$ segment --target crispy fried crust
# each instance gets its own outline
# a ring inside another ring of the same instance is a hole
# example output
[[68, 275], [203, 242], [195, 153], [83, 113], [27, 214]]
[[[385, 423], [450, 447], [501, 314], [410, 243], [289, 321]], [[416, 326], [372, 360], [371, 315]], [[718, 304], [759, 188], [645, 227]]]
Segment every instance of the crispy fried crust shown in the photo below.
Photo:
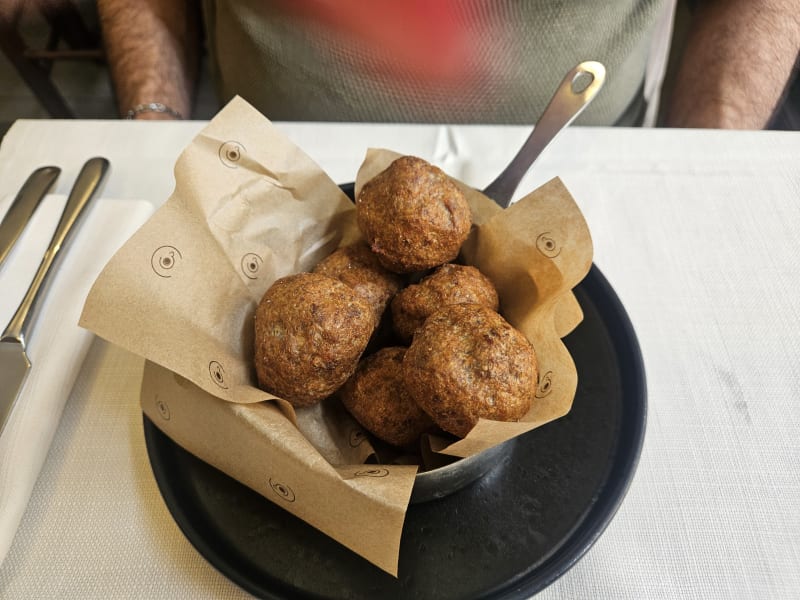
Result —
[[453, 260], [469, 233], [471, 225], [471, 213], [467, 202], [460, 190], [441, 170], [419, 158], [407, 156], [397, 159], [386, 169], [363, 186], [356, 203], [358, 225], [373, 251], [387, 269], [400, 273], [404, 273], [428, 269]]
[[352, 288], [373, 307], [376, 325], [379, 321], [389, 302], [400, 289], [402, 285], [402, 277], [384, 268], [380, 263], [377, 256], [372, 252], [366, 242], [361, 241], [352, 245], [337, 249], [314, 268], [313, 272], [322, 274], [339, 280]]
[[435, 427], [432, 420], [414, 401], [408, 393], [403, 382], [402, 362], [406, 349], [401, 347], [391, 347], [382, 349], [361, 361], [354, 375], [347, 381], [340, 394], [343, 404], [362, 426], [379, 438], [393, 445], [402, 447], [416, 443], [422, 433]]
[[257, 308], [255, 316], [255, 364], [259, 385], [263, 389], [287, 400], [297, 407], [314, 404], [337, 390], [355, 370], [358, 361], [368, 342], [375, 325], [372, 307], [351, 288], [338, 280], [316, 273], [301, 273], [277, 280], [264, 295]]
[[529, 342], [497, 313], [483, 306], [471, 304], [459, 304], [443, 308], [431, 315], [416, 333], [403, 361], [403, 376], [409, 393], [442, 429], [460, 437], [466, 436], [480, 418], [503, 421], [517, 421], [528, 412], [534, 397], [537, 374], [537, 363], [534, 351]]
[[498, 295], [491, 281], [475, 267], [451, 264], [444, 264], [418, 284], [409, 286], [396, 295], [391, 303], [391, 311], [394, 329], [403, 340], [410, 341], [414, 333], [424, 322], [428, 316], [440, 308], [452, 304], [479, 304], [497, 312], [499, 305]]

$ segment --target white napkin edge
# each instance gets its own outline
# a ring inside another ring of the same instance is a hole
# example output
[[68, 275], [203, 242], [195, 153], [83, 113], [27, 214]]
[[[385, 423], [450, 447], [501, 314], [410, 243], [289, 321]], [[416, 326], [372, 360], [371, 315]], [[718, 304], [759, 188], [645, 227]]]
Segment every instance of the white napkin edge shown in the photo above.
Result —
[[[7, 555], [56, 432], [65, 404], [94, 336], [78, 326], [79, 316], [91, 286], [104, 266], [118, 249], [146, 220], [153, 211], [153, 204], [142, 200], [101, 199], [93, 200], [69, 246], [63, 249], [57, 271], [52, 274], [50, 285], [26, 345], [32, 367], [4, 431], [0, 437], [0, 566]], [[49, 195], [43, 201], [0, 272], [0, 328], [5, 328], [26, 290], [49, 242], [66, 200], [63, 195]]]

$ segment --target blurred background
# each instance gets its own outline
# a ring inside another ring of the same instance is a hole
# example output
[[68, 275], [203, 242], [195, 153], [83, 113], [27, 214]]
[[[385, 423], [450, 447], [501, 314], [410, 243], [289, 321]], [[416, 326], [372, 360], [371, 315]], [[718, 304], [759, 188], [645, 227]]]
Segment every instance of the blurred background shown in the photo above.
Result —
[[[102, 44], [94, 0], [0, 0], [0, 138], [16, 119], [46, 118], [118, 119], [109, 74], [105, 64]], [[784, 108], [771, 123], [770, 129], [800, 130], [800, 87], [797, 77], [786, 98]], [[214, 115], [218, 108], [207, 69], [203, 64], [193, 119], [207, 119]], [[688, 17], [685, 0], [681, 0], [676, 17], [674, 54], [679, 51], [682, 25]], [[664, 87], [669, 85], [669, 70]]]
[[[102, 44], [94, 0], [0, 0], [0, 137], [4, 134], [15, 119], [49, 118], [117, 119], [118, 115], [109, 74], [104, 60]], [[209, 119], [217, 110], [217, 104], [207, 71], [203, 67], [193, 119]]]

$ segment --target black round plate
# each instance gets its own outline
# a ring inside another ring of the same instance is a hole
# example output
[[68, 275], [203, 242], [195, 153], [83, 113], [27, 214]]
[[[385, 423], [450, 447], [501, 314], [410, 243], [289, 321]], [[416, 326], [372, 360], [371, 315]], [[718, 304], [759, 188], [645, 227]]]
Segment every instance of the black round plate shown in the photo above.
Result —
[[585, 313], [584, 321], [565, 340], [578, 369], [579, 385], [570, 414], [520, 437], [508, 457], [479, 481], [443, 499], [409, 507], [402, 536], [398, 579], [390, 576], [299, 519], [180, 448], [144, 417], [144, 433], [152, 468], [163, 498], [186, 537], [214, 567], [250, 593], [265, 598], [525, 598], [545, 587], [570, 568], [591, 546], [617, 511], [634, 473], [644, 435], [646, 416], [646, 388], [642, 359], [633, 328], [618, 298], [595, 265], [574, 291]]

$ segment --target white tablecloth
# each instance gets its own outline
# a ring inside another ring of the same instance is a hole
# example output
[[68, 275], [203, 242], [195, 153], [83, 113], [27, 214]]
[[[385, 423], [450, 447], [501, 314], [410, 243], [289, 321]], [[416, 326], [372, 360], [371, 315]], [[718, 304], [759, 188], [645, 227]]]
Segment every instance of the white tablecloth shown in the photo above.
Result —
[[[781, 132], [721, 132], [571, 128], [551, 147], [522, 184], [522, 193], [559, 174], [585, 213], [595, 242], [595, 261], [621, 297], [638, 334], [648, 378], [649, 414], [647, 434], [636, 477], [621, 508], [601, 538], [581, 561], [539, 596], [546, 598], [797, 598], [800, 590], [800, 337], [800, 134]], [[172, 520], [156, 488], [145, 451], [138, 397], [142, 360], [95, 339], [67, 403], [57, 434], [14, 542], [0, 570], [0, 598], [241, 598], [247, 595], [212, 568], [189, 544]], [[51, 162], [65, 169], [55, 191], [64, 194], [86, 157], [104, 154], [113, 165], [105, 196], [164, 202], [172, 188], [172, 164], [203, 123], [157, 123], [22, 121], [12, 127], [0, 148], [0, 196], [14, 192], [33, 168]], [[452, 174], [480, 188], [494, 178], [529, 132], [524, 128], [285, 124], [279, 126], [339, 181], [352, 180], [368, 146], [382, 146], [431, 159]]]

